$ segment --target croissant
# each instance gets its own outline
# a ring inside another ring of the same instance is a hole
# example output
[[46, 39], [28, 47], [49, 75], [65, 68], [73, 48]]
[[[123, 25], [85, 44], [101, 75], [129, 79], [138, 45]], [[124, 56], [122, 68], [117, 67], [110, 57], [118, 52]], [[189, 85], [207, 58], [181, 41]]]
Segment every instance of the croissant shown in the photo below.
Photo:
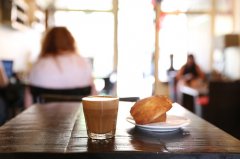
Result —
[[131, 114], [137, 125], [138, 124], [142, 124], [140, 125], [146, 124], [158, 122], [162, 122], [166, 121], [166, 112], [172, 108], [172, 103], [170, 99], [168, 97], [164, 96], [152, 96], [140, 100], [135, 103], [132, 107], [130, 111]]

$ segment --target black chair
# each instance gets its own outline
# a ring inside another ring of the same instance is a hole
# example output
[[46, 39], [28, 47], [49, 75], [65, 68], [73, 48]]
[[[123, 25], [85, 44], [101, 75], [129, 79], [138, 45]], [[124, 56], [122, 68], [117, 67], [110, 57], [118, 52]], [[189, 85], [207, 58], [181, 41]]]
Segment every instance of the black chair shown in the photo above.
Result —
[[83, 97], [85, 96], [69, 95], [64, 95], [48, 94], [43, 94], [39, 96], [38, 102], [41, 103], [57, 102], [81, 102]]
[[[79, 102], [83, 100], [81, 99], [85, 96], [68, 95], [64, 95], [48, 94], [42, 94], [39, 98], [38, 102], [42, 103], [53, 102], [66, 102], [64, 101]], [[137, 97], [123, 97], [119, 98], [119, 101], [131, 102], [135, 102], [139, 100], [141, 98]]]
[[117, 73], [114, 71], [107, 76], [107, 77], [101, 79], [103, 80], [105, 85], [104, 84], [104, 88], [99, 92], [101, 94], [110, 95], [114, 94], [114, 90], [116, 86], [117, 81], [116, 77], [117, 79]]
[[[70, 102], [82, 101], [82, 98], [91, 94], [91, 86], [81, 88], [67, 89], [51, 89], [34, 86], [31, 85], [30, 88], [31, 93], [33, 97], [33, 102], [35, 103], [39, 103], [56, 102], [56, 101], [59, 102], [72, 101]], [[119, 100], [120, 101], [136, 102], [137, 101], [141, 98], [138, 97], [120, 97]]]
[[119, 100], [120, 101], [133, 102], [135, 102], [141, 99], [138, 97], [120, 97]]
[[32, 94], [34, 103], [38, 103], [50, 101], [77, 101], [81, 100], [82, 97], [87, 96], [91, 94], [91, 86], [84, 87], [80, 88], [64, 89], [52, 89], [39, 87], [31, 85], [32, 86], [29, 86], [31, 94]]

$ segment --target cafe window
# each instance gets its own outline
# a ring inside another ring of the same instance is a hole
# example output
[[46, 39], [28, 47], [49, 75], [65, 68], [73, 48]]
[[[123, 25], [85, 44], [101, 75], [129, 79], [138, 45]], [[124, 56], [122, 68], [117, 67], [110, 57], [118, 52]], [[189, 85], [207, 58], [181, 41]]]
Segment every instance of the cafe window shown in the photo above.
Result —
[[232, 33], [234, 28], [234, 12], [233, 14], [234, 2], [236, 1], [232, 0], [218, 0], [216, 4], [216, 8], [215, 23], [214, 34], [217, 36], [221, 36], [225, 34]]
[[55, 25], [62, 25], [67, 26], [74, 36], [76, 38], [77, 44], [80, 54], [88, 58], [93, 59], [93, 68], [95, 76], [102, 77], [106, 76], [112, 72], [113, 66], [113, 57], [114, 53], [113, 48], [113, 25], [114, 25], [113, 21], [113, 17], [112, 13], [104, 12], [97, 12], [87, 13], [83, 11], [56, 11], [55, 14]]
[[54, 4], [56, 8], [60, 9], [61, 8], [72, 10], [86, 10], [84, 11], [91, 10], [100, 11], [111, 10], [113, 6], [112, 5], [112, 0], [56, 0]]
[[163, 0], [160, 5], [160, 10], [159, 39], [159, 62], [158, 60], [159, 71], [158, 73], [160, 81], [165, 82], [168, 80], [167, 75], [167, 71], [170, 66], [170, 54], [173, 54], [174, 67], [177, 71], [186, 61], [186, 55], [191, 52], [196, 56], [196, 60], [200, 65], [205, 72], [210, 72], [211, 66], [211, 58], [213, 50], [213, 40], [215, 36], [219, 35], [223, 35], [227, 33], [231, 33], [233, 30], [233, 20], [234, 20], [232, 11], [233, 5], [234, 0], [171, 0]]
[[[116, 4], [114, 0], [57, 0], [55, 6], [56, 12], [54, 13], [55, 25], [62, 25], [67, 26], [74, 35], [78, 43], [80, 54], [93, 60], [93, 67], [95, 76], [101, 77], [106, 76], [117, 68], [118, 73], [117, 94], [120, 96], [140, 96], [138, 97], [150, 96], [153, 90], [154, 77], [156, 78], [155, 70], [157, 70], [158, 79], [162, 82], [167, 82], [167, 71], [170, 66], [170, 54], [173, 54], [174, 69], [178, 70], [185, 62], [187, 53], [191, 52], [195, 54], [197, 61], [206, 73], [211, 67], [211, 58], [213, 50], [213, 42], [214, 36], [226, 34], [233, 31], [233, 13], [232, 9], [235, 0], [162, 0], [160, 4], [160, 10], [158, 14], [154, 11], [154, 1], [148, 0], [118, 0]], [[155, 48], [156, 32], [159, 37], [158, 48]], [[156, 51], [159, 47], [159, 59], [156, 61]], [[154, 27], [159, 20], [157, 31]], [[155, 68], [154, 62], [158, 64], [158, 69]], [[156, 15], [159, 14], [159, 19], [156, 19]], [[114, 12], [114, 8], [117, 8], [117, 12]]]
[[152, 95], [152, 90], [154, 79], [153, 73], [154, 69], [153, 61], [155, 49], [154, 45], [155, 41], [154, 37], [155, 35], [155, 25], [154, 23], [155, 15], [153, 7], [151, 0], [119, 0], [118, 23], [118, 96], [133, 96], [144, 97]]
[[[118, 47], [117, 83], [117, 94], [120, 96], [140, 96], [138, 97], [149, 96], [152, 94], [152, 87], [154, 80], [152, 75], [153, 73], [153, 66], [154, 42], [154, 33], [155, 35], [154, 21], [155, 15], [152, 2], [148, 0], [119, 0], [118, 3], [118, 12], [118, 21], [117, 32], [118, 37], [117, 42]], [[114, 16], [113, 5], [117, 5], [117, 4], [110, 0], [96, 0], [92, 1], [86, 0], [73, 0], [69, 1], [59, 0], [56, 3], [56, 11], [54, 15], [55, 25], [63, 25], [68, 27], [75, 37], [78, 43], [78, 47], [82, 55], [93, 59], [94, 74], [98, 77], [103, 77], [108, 75], [114, 68], [114, 54], [117, 54], [114, 50], [114, 27]]]
[[174, 12], [178, 11], [182, 12], [191, 11], [209, 11], [211, 8], [211, 0], [163, 0], [161, 4], [161, 11], [166, 12]]
[[77, 46], [79, 50], [80, 54], [88, 58], [92, 61], [94, 73], [95, 77], [104, 77], [110, 74], [113, 70], [114, 43], [114, 17], [112, 11], [112, 0], [103, 0], [105, 1], [98, 0], [90, 1], [86, 0], [82, 0], [74, 1], [76, 0], [68, 1], [63, 0], [59, 0], [55, 2], [57, 8], [54, 14], [55, 26], [64, 26], [68, 27], [75, 37], [77, 42]]
[[170, 54], [174, 54], [173, 59], [174, 63], [173, 68], [178, 69], [185, 63], [188, 52], [193, 52], [194, 54], [198, 54], [196, 60], [198, 61], [208, 53], [210, 48], [211, 39], [210, 34], [210, 25], [209, 27], [210, 18], [207, 14], [198, 15], [194, 15], [178, 14], [176, 15], [165, 15], [161, 23], [161, 27], [159, 31], [160, 40], [159, 47], [160, 51], [159, 60], [159, 79], [162, 81], [167, 81], [167, 71], [170, 66]]

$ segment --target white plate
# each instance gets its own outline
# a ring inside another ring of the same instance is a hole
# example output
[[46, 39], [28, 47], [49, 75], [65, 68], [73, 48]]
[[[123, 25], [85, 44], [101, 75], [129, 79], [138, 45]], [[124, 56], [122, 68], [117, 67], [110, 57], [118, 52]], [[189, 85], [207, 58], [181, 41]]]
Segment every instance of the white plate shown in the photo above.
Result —
[[149, 131], [160, 132], [164, 132], [173, 131], [185, 126], [189, 124], [191, 120], [185, 117], [172, 115], [167, 115], [167, 117], [166, 122], [161, 122], [148, 124], [142, 125], [136, 124], [132, 117], [127, 117], [127, 121], [133, 124], [139, 128]]

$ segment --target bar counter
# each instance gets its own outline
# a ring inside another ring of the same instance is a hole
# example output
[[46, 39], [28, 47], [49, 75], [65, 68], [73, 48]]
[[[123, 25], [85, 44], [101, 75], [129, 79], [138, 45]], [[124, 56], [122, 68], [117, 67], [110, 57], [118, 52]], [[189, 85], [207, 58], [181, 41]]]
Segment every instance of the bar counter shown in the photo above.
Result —
[[116, 135], [115, 139], [100, 141], [88, 139], [86, 130], [84, 117], [81, 103], [75, 102], [58, 103], [38, 104], [32, 106], [8, 122], [0, 128], [0, 159], [30, 159], [47, 158], [51, 159], [58, 158], [84, 158], [125, 158], [123, 159], [131, 158], [138, 159], [148, 158], [152, 159], [163, 158], [178, 158], [182, 159], [195, 158], [214, 158], [218, 159], [231, 158], [235, 159], [240, 158], [240, 141], [211, 124], [195, 115], [176, 103], [174, 103], [172, 108], [168, 113], [186, 117], [191, 120], [190, 124], [174, 131], [161, 133], [142, 130], [129, 123], [126, 119], [129, 115], [129, 111], [134, 102], [120, 102], [119, 107]]

